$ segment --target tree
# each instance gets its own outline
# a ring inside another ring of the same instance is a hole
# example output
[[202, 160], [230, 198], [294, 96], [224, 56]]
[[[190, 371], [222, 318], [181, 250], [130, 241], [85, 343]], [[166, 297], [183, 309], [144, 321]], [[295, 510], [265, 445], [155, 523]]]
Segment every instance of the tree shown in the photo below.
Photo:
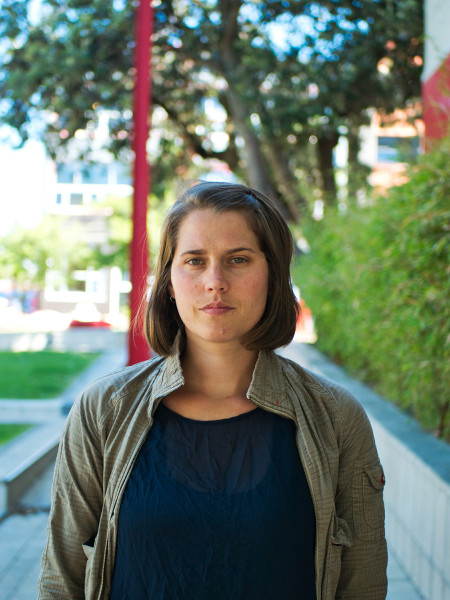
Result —
[[450, 442], [450, 402], [446, 383], [450, 376], [450, 351], [448, 324], [450, 320], [449, 285], [450, 237], [449, 233], [450, 211], [450, 167], [449, 162], [450, 138], [434, 150], [422, 156], [410, 170], [408, 182], [391, 190], [389, 195], [363, 208], [350, 207], [345, 214], [335, 208], [330, 211], [330, 218], [319, 223], [307, 219], [303, 227], [311, 243], [311, 252], [301, 257], [293, 271], [294, 282], [300, 283], [305, 300], [313, 303], [319, 348], [420, 420], [423, 425]]
[[[92, 248], [89, 257], [89, 265], [97, 269], [114, 266], [119, 267], [123, 273], [127, 273], [129, 268], [129, 245], [132, 231], [131, 214], [131, 203], [129, 197], [107, 196], [104, 201], [96, 206], [112, 209], [112, 213], [108, 218], [108, 239], [107, 244]], [[151, 260], [155, 260], [159, 249], [160, 237], [162, 225], [171, 200], [174, 194], [161, 197], [159, 203], [153, 194], [149, 204], [149, 209], [147, 217], [147, 228], [149, 235]]]
[[[232, 170], [252, 184], [280, 200], [287, 216], [296, 221], [311, 194], [311, 183], [319, 181], [325, 199], [334, 200], [335, 190], [332, 151], [341, 132], [347, 131], [354, 147], [358, 128], [366, 121], [369, 106], [388, 111], [420, 93], [422, 8], [420, 0], [299, 1], [263, 0], [257, 3], [246, 0], [162, 0], [155, 5], [155, 25], [153, 101], [167, 122], [154, 163], [154, 181], [160, 182], [181, 166], [188, 168], [193, 156], [225, 160]], [[112, 130], [111, 148], [117, 155], [129, 144], [131, 92], [133, 85], [133, 5], [109, 0], [44, 0], [39, 25], [30, 23], [27, 9], [29, 1], [4, 0], [0, 13], [2, 33], [8, 44], [7, 57], [0, 76], [3, 120], [17, 129], [24, 140], [32, 133], [35, 114], [45, 114], [44, 134], [49, 151], [56, 155], [76, 133], [94, 119], [97, 107], [114, 107], [120, 114]], [[219, 124], [207, 109], [212, 104], [222, 109], [225, 119]], [[220, 147], [213, 140], [219, 129], [225, 143]]]
[[28, 283], [44, 288], [46, 271], [50, 269], [64, 273], [69, 276], [74, 269], [85, 269], [88, 262], [92, 260], [91, 249], [86, 245], [81, 243], [76, 231], [67, 229], [61, 219], [53, 216], [46, 216], [38, 226], [33, 229], [17, 228], [0, 239], [0, 265], [2, 277], [11, 279], [17, 284], [21, 285]]

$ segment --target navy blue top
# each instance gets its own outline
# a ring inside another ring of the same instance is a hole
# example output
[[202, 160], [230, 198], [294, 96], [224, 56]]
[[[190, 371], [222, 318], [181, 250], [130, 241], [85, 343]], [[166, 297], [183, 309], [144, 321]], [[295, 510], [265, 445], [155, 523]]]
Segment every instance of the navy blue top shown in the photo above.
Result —
[[115, 564], [110, 600], [315, 600], [314, 554], [315, 540], [315, 516], [309, 489], [295, 443], [295, 424], [291, 421], [258, 408], [233, 418], [211, 421], [197, 421], [183, 417], [160, 404], [155, 415], [155, 421], [137, 458], [125, 490], [120, 510]]

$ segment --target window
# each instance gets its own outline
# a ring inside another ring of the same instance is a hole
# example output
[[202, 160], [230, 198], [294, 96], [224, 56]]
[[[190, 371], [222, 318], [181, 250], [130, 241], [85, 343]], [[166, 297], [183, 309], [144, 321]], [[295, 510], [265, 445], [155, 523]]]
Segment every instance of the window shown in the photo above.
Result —
[[70, 204], [73, 205], [81, 205], [83, 202], [83, 194], [81, 193], [71, 193], [70, 196]]
[[82, 182], [89, 184], [108, 184], [108, 165], [99, 163], [100, 164], [89, 164], [83, 165], [82, 170]]
[[73, 183], [73, 181], [75, 170], [75, 165], [68, 163], [58, 163], [56, 169], [57, 167], [57, 183]]
[[117, 184], [122, 184], [131, 185], [132, 183], [131, 173], [131, 169], [130, 165], [116, 162], [115, 165], [116, 170]]
[[388, 137], [380, 136], [378, 139], [378, 162], [390, 163], [403, 162], [407, 162], [417, 157], [419, 149], [419, 137]]

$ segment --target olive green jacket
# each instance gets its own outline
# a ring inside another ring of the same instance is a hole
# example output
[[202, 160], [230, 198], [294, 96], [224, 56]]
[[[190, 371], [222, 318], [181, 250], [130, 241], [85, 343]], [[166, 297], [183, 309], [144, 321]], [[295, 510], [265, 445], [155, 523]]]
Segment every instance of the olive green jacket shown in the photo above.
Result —
[[[315, 563], [317, 600], [347, 599], [360, 600], [381, 600], [385, 598], [387, 586], [386, 573], [387, 554], [384, 535], [383, 474], [366, 414], [356, 400], [341, 387], [272, 352], [260, 351], [247, 396], [257, 406], [293, 420], [297, 426], [297, 446], [310, 488], [316, 515]], [[158, 358], [119, 370], [92, 383], [73, 406], [60, 442], [52, 493], [52, 504], [39, 584], [39, 599], [108, 599], [115, 556], [118, 518], [122, 496], [135, 460], [152, 424], [155, 410], [161, 400], [183, 384], [183, 377], [176, 343], [169, 359]]]

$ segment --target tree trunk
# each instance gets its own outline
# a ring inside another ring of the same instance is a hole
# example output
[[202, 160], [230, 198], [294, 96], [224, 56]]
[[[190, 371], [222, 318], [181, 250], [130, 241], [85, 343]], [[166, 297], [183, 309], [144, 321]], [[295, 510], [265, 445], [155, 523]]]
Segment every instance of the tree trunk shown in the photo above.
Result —
[[224, 26], [220, 49], [220, 67], [227, 82], [228, 86], [225, 92], [226, 101], [236, 132], [244, 141], [244, 146], [240, 152], [244, 162], [249, 181], [249, 185], [257, 189], [276, 201], [277, 195], [268, 173], [268, 166], [262, 153], [259, 141], [250, 122], [248, 110], [242, 101], [239, 93], [236, 88], [236, 73], [243, 67], [234, 50], [234, 44], [237, 39], [239, 28], [237, 18], [243, 0], [221, 0], [219, 4], [222, 15], [222, 22]]
[[333, 150], [338, 141], [338, 135], [336, 131], [325, 136], [322, 136], [318, 138], [317, 148], [318, 160], [322, 178], [322, 183], [325, 203], [331, 205], [336, 202], [337, 194], [336, 184], [334, 175], [333, 158]]
[[348, 197], [350, 202], [356, 202], [357, 199], [361, 190], [366, 190], [368, 183], [366, 182], [371, 170], [368, 166], [361, 164], [358, 159], [359, 149], [360, 151], [359, 132], [359, 127], [348, 130], [348, 145], [349, 149], [348, 158]]
[[264, 144], [264, 149], [269, 159], [271, 165], [274, 178], [277, 188], [282, 196], [283, 202], [286, 206], [288, 213], [288, 218], [296, 223], [300, 221], [302, 213], [307, 210], [307, 204], [305, 198], [298, 192], [297, 183], [289, 167], [287, 158], [282, 150], [275, 141]]
[[244, 162], [250, 185], [275, 200], [277, 195], [268, 174], [268, 167], [261, 150], [260, 142], [252, 129], [246, 109], [239, 96], [232, 87], [232, 81], [228, 81], [228, 88], [226, 92], [227, 101], [235, 128], [237, 134], [241, 136], [245, 144], [242, 150], [242, 155]]

